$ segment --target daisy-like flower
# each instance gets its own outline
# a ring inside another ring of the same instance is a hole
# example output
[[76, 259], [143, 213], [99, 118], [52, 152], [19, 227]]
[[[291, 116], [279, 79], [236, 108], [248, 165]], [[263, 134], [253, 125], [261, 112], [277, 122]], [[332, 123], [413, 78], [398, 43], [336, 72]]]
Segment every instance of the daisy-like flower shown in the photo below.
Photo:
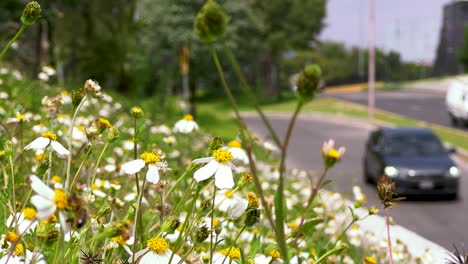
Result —
[[233, 140], [229, 142], [227, 147], [225, 148], [228, 150], [232, 153], [234, 159], [243, 162], [244, 164], [248, 164], [249, 163], [249, 159], [246, 152], [245, 151], [242, 147], [240, 142], [235, 140]]
[[227, 213], [229, 218], [235, 219], [239, 218], [244, 213], [248, 206], [248, 201], [236, 194], [235, 194], [233, 190], [221, 190], [216, 192], [215, 199], [215, 206], [221, 211]]
[[121, 166], [121, 170], [128, 174], [134, 174], [140, 171], [143, 167], [148, 166], [148, 169], [146, 175], [146, 180], [151, 183], [155, 184], [159, 182], [160, 177], [159, 174], [158, 169], [167, 166], [162, 162], [160, 162], [161, 158], [160, 156], [150, 152], [145, 152], [140, 155], [140, 159], [137, 159], [126, 163]]
[[209, 178], [214, 175], [215, 179], [214, 179], [216, 187], [220, 189], [232, 189], [234, 186], [233, 174], [232, 171], [236, 167], [230, 162], [233, 158], [232, 154], [229, 150], [223, 149], [214, 150], [211, 157], [202, 158], [191, 161], [196, 164], [203, 163], [207, 163], [206, 165], [197, 170], [194, 174], [194, 179], [198, 182], [205, 180]]
[[17, 229], [20, 234], [23, 234], [30, 230], [35, 228], [37, 226], [38, 222], [36, 221], [36, 217], [37, 213], [35, 209], [27, 207], [20, 213], [16, 213], [16, 218], [14, 215], [10, 215], [6, 221], [6, 225], [9, 226], [15, 227], [15, 225], [17, 225]]
[[[162, 264], [169, 264], [169, 262], [172, 252], [169, 248], [169, 245], [164, 238], [157, 237], [153, 237], [147, 241], [147, 248], [140, 251], [135, 254], [135, 260], [139, 259], [138, 264], [151, 264], [155, 263]], [[171, 263], [178, 263], [181, 261], [181, 257], [174, 253]], [[129, 262], [132, 262], [133, 257], [129, 257]], [[184, 260], [181, 262], [185, 264]]]
[[241, 255], [239, 249], [235, 247], [231, 247], [221, 250], [220, 252], [216, 252], [213, 256], [213, 264], [233, 263], [236, 259], [240, 260]]
[[193, 120], [193, 116], [189, 114], [188, 114], [184, 116], [184, 118], [176, 122], [173, 129], [174, 132], [182, 133], [186, 134], [190, 133], [195, 130], [199, 130], [199, 127], [197, 123]]
[[20, 114], [18, 111], [15, 115], [15, 117], [11, 117], [6, 120], [6, 123], [9, 124], [14, 124], [23, 122], [27, 122], [32, 118], [32, 114], [30, 113]]
[[268, 257], [264, 255], [260, 254], [257, 254], [254, 259], [254, 262], [257, 264], [279, 264], [283, 263], [281, 259], [280, 258], [280, 254], [278, 250], [277, 250], [274, 249], [269, 252]]
[[66, 216], [63, 210], [67, 208], [68, 204], [68, 196], [63, 190], [59, 189], [53, 190], [39, 179], [35, 174], [30, 176], [31, 183], [31, 187], [36, 194], [31, 197], [31, 203], [36, 207], [37, 211], [36, 217], [41, 220], [49, 219], [54, 214], [57, 209], [59, 210], [59, 219], [61, 223], [63, 229], [66, 230], [68, 225], [66, 223]]
[[69, 155], [69, 151], [62, 145], [57, 141], [57, 135], [53, 133], [49, 132], [41, 133], [41, 137], [38, 138], [34, 140], [26, 146], [25, 145], [24, 150], [34, 149], [35, 150], [40, 150], [44, 149], [48, 146], [50, 145], [50, 149], [56, 152], [59, 157], [61, 158], [65, 158]]
[[334, 148], [334, 140], [331, 139], [323, 143], [322, 151], [322, 155], [324, 163], [324, 164], [327, 168], [331, 168], [335, 163], [341, 160], [342, 156], [345, 152], [346, 149], [343, 147], [338, 148], [338, 149]]

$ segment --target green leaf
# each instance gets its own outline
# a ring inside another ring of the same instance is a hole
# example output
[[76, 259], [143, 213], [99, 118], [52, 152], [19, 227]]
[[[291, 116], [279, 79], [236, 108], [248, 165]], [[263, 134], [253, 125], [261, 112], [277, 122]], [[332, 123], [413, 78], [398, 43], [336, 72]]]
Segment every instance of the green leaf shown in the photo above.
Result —
[[322, 218], [313, 218], [313, 219], [306, 221], [303, 226], [302, 232], [305, 233], [309, 233], [314, 231], [315, 226], [323, 222], [325, 220]]
[[255, 235], [251, 243], [251, 249], [249, 255], [249, 259], [253, 259], [256, 254], [257, 254], [260, 244], [260, 237], [257, 235]]

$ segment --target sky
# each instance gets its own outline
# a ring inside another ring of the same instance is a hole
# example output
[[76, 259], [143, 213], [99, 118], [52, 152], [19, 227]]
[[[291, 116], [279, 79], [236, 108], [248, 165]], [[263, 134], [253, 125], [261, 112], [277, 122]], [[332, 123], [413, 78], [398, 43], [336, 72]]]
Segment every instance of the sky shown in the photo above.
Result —
[[[433, 62], [435, 58], [443, 16], [443, 5], [454, 1], [452, 0], [375, 0], [376, 36], [376, 46], [387, 51], [393, 50], [399, 52], [405, 61], [424, 62]], [[349, 47], [353, 46], [368, 47], [369, 19], [369, 0], [328, 0], [327, 7], [327, 17], [325, 20], [326, 26], [320, 35], [319, 39], [323, 41], [328, 40], [343, 42]]]

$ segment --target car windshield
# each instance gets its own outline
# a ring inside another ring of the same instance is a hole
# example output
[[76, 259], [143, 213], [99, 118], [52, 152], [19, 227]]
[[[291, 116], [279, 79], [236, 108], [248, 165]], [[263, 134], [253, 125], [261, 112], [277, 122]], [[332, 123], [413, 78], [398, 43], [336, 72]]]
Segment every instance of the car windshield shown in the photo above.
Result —
[[384, 143], [385, 147], [384, 153], [391, 156], [404, 156], [408, 157], [423, 156], [429, 156], [440, 155], [446, 153], [443, 146], [438, 138], [432, 135], [416, 135], [395, 135], [388, 138]]

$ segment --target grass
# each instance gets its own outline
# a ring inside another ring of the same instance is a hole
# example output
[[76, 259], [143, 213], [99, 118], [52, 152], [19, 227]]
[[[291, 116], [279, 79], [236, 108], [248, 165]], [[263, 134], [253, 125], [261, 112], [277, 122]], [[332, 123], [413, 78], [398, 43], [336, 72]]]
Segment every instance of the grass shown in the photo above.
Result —
[[[226, 140], [234, 139], [238, 133], [238, 129], [228, 100], [215, 100], [205, 101], [197, 105], [197, 121], [201, 127], [217, 136], [219, 136]], [[405, 117], [377, 109], [375, 112], [375, 118], [374, 123], [382, 125], [397, 126], [412, 126], [427, 127], [431, 129], [444, 141], [456, 147], [468, 150], [468, 133], [461, 131]], [[368, 119], [367, 107], [337, 99], [331, 98], [318, 98], [305, 106], [302, 112], [309, 113], [316, 113], [347, 116], [360, 119]], [[272, 103], [264, 105], [262, 109], [267, 112], [290, 112], [294, 110], [295, 104], [295, 100], [288, 100], [281, 103]], [[239, 107], [244, 111], [254, 111], [253, 107], [243, 103]]]

